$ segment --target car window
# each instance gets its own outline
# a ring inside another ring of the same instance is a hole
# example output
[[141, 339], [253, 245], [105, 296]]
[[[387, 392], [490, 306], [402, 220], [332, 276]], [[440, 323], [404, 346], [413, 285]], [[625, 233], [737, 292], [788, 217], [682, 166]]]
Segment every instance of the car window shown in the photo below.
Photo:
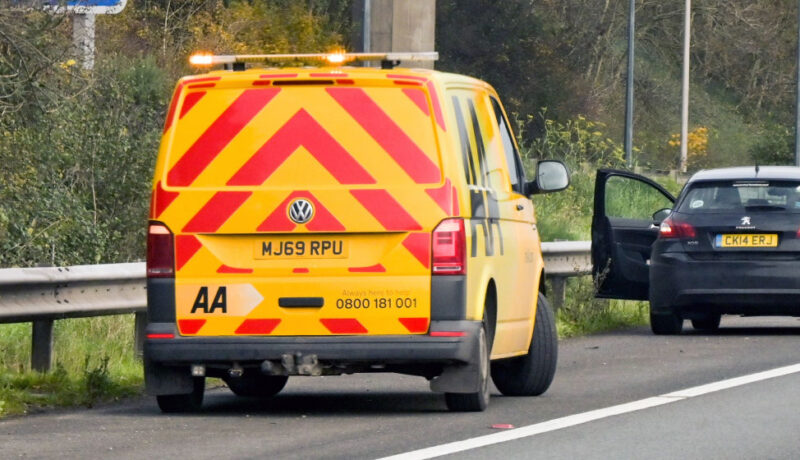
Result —
[[678, 208], [681, 213], [707, 213], [752, 210], [760, 209], [786, 211], [800, 214], [800, 183], [787, 181], [727, 181], [725, 182], [709, 182], [693, 184], [687, 191]]
[[644, 220], [650, 220], [655, 212], [665, 208], [672, 208], [671, 200], [654, 187], [644, 182], [632, 178], [621, 176], [612, 176], [606, 181], [605, 204], [605, 216], [610, 217]]

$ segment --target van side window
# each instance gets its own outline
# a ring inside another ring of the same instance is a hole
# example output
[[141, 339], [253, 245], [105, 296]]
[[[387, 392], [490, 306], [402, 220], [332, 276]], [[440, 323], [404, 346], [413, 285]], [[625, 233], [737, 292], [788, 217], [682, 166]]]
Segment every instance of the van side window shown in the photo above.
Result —
[[477, 97], [468, 99], [469, 117], [471, 121], [478, 155], [480, 170], [484, 178], [481, 184], [497, 191], [508, 192], [504, 190], [505, 184], [498, 181], [498, 177], [491, 172], [501, 169], [506, 170], [503, 154], [496, 149], [499, 143], [495, 141], [498, 136], [498, 130], [492, 125], [493, 121], [490, 114], [492, 110], [488, 102], [488, 98], [478, 94]]
[[485, 187], [488, 174], [486, 160], [486, 146], [484, 142], [484, 138], [481, 132], [480, 126], [478, 121], [474, 103], [472, 99], [467, 99], [467, 106], [469, 110], [469, 116], [471, 124], [471, 130], [474, 137], [477, 152], [478, 168], [478, 172], [480, 175], [480, 185]]
[[506, 120], [498, 102], [493, 97], [491, 100], [501, 137], [506, 160], [508, 166], [510, 178], [513, 190], [518, 193], [522, 193], [522, 185], [524, 182], [524, 178], [521, 165], [521, 161], [513, 142], [511, 133]]
[[466, 182], [471, 185], [477, 185], [475, 169], [470, 141], [460, 102], [458, 96], [452, 95], [452, 101], [453, 107], [456, 118], [456, 122], [458, 130], [466, 178]]
[[499, 219], [500, 215], [496, 193], [500, 184], [491, 174], [492, 170], [501, 168], [505, 169], [504, 161], [491, 146], [500, 144], [491, 138], [497, 139], [496, 129], [493, 124], [492, 111], [488, 101], [483, 100], [478, 92], [474, 91], [456, 89], [450, 91], [453, 111], [457, 128], [458, 139], [461, 149], [462, 161], [469, 189], [472, 218], [482, 218]]

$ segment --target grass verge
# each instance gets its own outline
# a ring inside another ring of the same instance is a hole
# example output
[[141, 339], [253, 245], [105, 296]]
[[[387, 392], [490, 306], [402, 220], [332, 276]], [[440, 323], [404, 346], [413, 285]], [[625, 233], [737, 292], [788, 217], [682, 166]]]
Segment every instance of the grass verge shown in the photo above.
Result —
[[[563, 306], [557, 312], [557, 328], [560, 339], [585, 335], [629, 327], [649, 324], [648, 306], [646, 302], [641, 302], [599, 299], [594, 298], [594, 286], [590, 276], [568, 278], [566, 289], [568, 294]], [[553, 291], [548, 285], [548, 293]]]
[[143, 380], [140, 360], [136, 357], [133, 349], [134, 325], [133, 315], [101, 317], [61, 320], [54, 322], [53, 369], [47, 374], [30, 371], [31, 329], [30, 323], [0, 325], [0, 346], [3, 350], [0, 360], [0, 418], [55, 407], [93, 406], [98, 403], [109, 401], [141, 393]]

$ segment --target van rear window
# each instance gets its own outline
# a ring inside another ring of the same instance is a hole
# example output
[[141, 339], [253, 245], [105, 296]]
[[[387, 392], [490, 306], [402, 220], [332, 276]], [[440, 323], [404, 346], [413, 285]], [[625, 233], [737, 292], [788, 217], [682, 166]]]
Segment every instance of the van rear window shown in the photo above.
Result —
[[442, 176], [434, 122], [428, 93], [421, 87], [352, 87], [311, 85], [306, 86], [259, 87], [243, 89], [222, 88], [188, 92], [183, 97], [177, 121], [168, 144], [166, 183], [173, 187], [223, 188], [232, 187], [261, 188], [297, 188], [382, 185], [391, 186], [440, 183]]

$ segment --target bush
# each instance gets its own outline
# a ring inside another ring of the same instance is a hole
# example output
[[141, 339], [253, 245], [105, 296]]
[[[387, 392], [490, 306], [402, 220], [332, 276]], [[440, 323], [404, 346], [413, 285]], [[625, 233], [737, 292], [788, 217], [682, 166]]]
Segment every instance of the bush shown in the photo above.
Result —
[[524, 125], [518, 122], [518, 137], [521, 147], [521, 153], [525, 161], [527, 178], [533, 178], [535, 174], [535, 160], [544, 159], [556, 159], [566, 162], [571, 172], [571, 186], [562, 192], [533, 196], [541, 241], [573, 240], [587, 240], [591, 238], [590, 231], [593, 202], [595, 169], [600, 168], [625, 168], [624, 153], [622, 147], [604, 134], [605, 125], [588, 120], [581, 115], [563, 124], [547, 117], [547, 109], [542, 109], [539, 114], [544, 130], [543, 135], [528, 143], [523, 141]]
[[0, 174], [0, 227], [0, 266], [68, 265], [139, 260], [144, 256], [144, 231], [148, 205], [152, 166], [160, 137], [163, 115], [166, 106], [167, 78], [151, 59], [126, 60], [118, 59], [98, 69], [96, 78], [80, 98], [63, 101], [52, 110], [41, 114], [36, 122], [22, 125], [13, 130], [4, 130], [0, 139], [0, 161], [4, 166]]
[[[603, 123], [591, 121], [580, 115], [573, 119], [563, 123], [547, 118], [547, 110], [543, 108], [539, 115], [545, 130], [542, 135], [527, 143], [523, 143], [523, 154], [526, 158], [547, 159], [556, 159], [564, 161], [574, 170], [586, 164], [599, 168], [625, 168], [624, 148], [604, 133], [606, 127]], [[518, 136], [521, 142], [524, 136], [523, 125], [518, 122]]]
[[790, 130], [779, 125], [771, 124], [761, 131], [755, 144], [750, 148], [749, 152], [750, 156], [755, 163], [761, 165], [787, 165], [794, 164], [794, 133]]

